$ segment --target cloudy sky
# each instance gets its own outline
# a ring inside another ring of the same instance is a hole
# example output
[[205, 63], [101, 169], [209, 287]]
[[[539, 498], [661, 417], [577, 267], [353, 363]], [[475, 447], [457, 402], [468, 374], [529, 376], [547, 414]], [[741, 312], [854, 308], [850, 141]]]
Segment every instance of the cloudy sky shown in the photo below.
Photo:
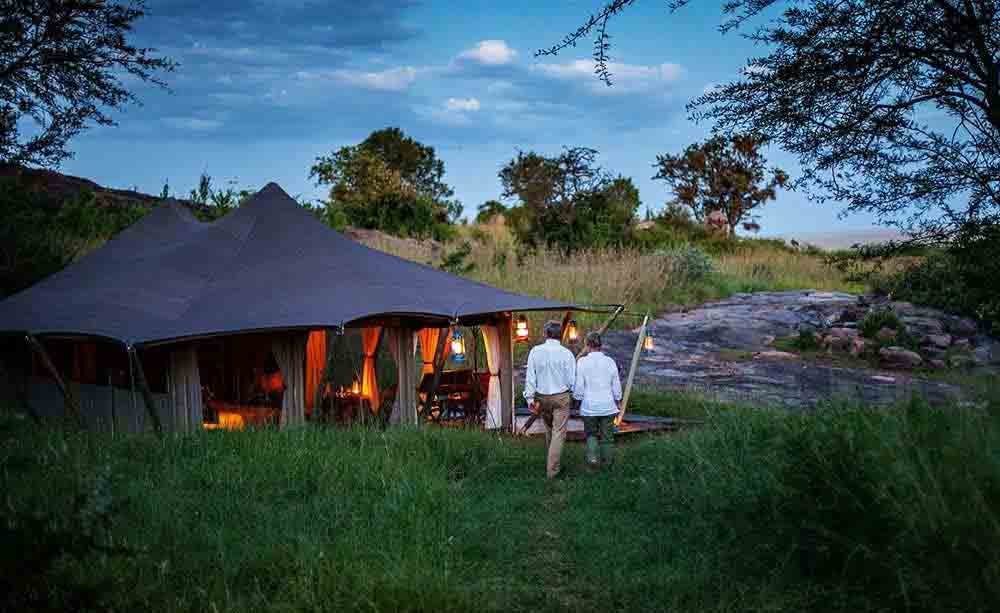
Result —
[[[465, 0], [461, 2], [426, 0], [149, 0], [149, 15], [137, 26], [137, 43], [154, 47], [181, 64], [168, 77], [170, 92], [137, 86], [143, 104], [116, 114], [118, 127], [94, 129], [74, 142], [75, 156], [62, 170], [110, 186], [158, 193], [167, 180], [175, 193], [190, 190], [203, 170], [220, 181], [253, 188], [275, 180], [293, 195], [320, 199], [324, 193], [307, 178], [314, 157], [363, 139], [370, 131], [393, 125], [435, 148], [446, 165], [446, 178], [470, 213], [484, 200], [499, 197], [498, 169], [520, 149], [556, 154], [563, 145], [598, 148], [603, 167], [635, 178], [644, 204], [657, 211], [669, 195], [662, 184], [651, 180], [656, 153], [675, 152], [705, 136], [709, 127], [689, 122], [683, 105], [710, 85], [735, 78], [755, 48], [737, 35], [719, 35], [719, 2], [670, 14], [663, 0], [645, 0], [613, 24], [614, 86], [609, 88], [594, 78], [587, 45], [555, 57], [535, 58], [534, 50], [557, 41], [600, 5], [602, 0]], [[858, 216], [838, 222], [836, 208], [809, 204], [802, 195], [784, 192], [760, 219], [766, 234], [790, 234], [871, 226], [870, 219]], [[771, 151], [772, 159], [794, 175], [795, 163], [780, 151]]]

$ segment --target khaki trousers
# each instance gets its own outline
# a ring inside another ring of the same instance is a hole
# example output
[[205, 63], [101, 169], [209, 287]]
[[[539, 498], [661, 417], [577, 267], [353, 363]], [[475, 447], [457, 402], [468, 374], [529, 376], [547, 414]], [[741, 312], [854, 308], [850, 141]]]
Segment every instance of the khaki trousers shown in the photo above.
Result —
[[540, 413], [546, 428], [547, 456], [546, 471], [548, 478], [554, 478], [561, 470], [561, 455], [566, 436], [572, 401], [571, 393], [567, 392], [549, 395], [537, 394], [536, 399], [540, 405]]

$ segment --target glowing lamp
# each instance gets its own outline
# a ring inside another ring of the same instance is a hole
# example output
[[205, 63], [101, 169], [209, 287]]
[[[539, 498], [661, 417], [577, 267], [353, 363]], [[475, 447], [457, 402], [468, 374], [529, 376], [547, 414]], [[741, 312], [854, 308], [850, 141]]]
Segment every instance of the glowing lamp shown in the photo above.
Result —
[[359, 381], [355, 378], [353, 381], [351, 388], [351, 393], [355, 395], [359, 395], [361, 391]]
[[566, 333], [567, 340], [574, 342], [579, 339], [579, 332], [577, 324], [575, 320], [570, 320], [568, 323]]
[[527, 319], [524, 315], [519, 315], [516, 321], [515, 328], [515, 336], [517, 341], [526, 341], [529, 337], [529, 331]]
[[643, 349], [647, 351], [653, 350], [654, 346], [654, 341], [652, 336], [647, 333], [644, 338], [643, 343]]
[[452, 360], [459, 363], [464, 362], [466, 357], [465, 341], [460, 329], [455, 328], [452, 335], [450, 349], [451, 347]]

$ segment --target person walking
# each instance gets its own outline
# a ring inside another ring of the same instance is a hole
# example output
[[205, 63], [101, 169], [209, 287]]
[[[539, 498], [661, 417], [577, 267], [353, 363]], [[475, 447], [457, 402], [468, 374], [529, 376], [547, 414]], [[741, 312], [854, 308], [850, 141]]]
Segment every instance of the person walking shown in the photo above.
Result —
[[586, 438], [586, 460], [588, 468], [597, 469], [603, 464], [607, 466], [612, 465], [615, 426], [614, 421], [619, 411], [619, 407], [622, 397], [622, 388], [618, 367], [614, 360], [602, 352], [602, 340], [599, 333], [591, 332], [586, 337], [585, 341], [588, 351], [587, 355], [581, 358], [577, 364], [573, 395], [575, 399], [580, 401], [580, 414], [583, 419]]
[[561, 455], [566, 435], [572, 401], [571, 395], [575, 380], [576, 362], [572, 353], [560, 343], [562, 327], [559, 321], [548, 321], [543, 328], [545, 341], [531, 349], [527, 360], [524, 396], [530, 407], [541, 416], [545, 425], [547, 449], [546, 472], [549, 479], [557, 477], [561, 470]]

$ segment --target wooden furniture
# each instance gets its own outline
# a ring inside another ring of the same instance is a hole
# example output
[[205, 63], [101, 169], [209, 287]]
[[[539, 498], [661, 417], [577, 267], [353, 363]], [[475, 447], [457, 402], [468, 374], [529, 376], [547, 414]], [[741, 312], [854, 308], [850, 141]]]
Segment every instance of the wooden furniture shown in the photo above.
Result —
[[216, 400], [208, 400], [206, 404], [215, 418], [215, 422], [205, 422], [205, 428], [240, 429], [247, 426], [258, 427], [277, 423], [279, 418], [280, 410], [267, 406], [237, 404]]
[[[436, 422], [455, 420], [463, 421], [470, 425], [483, 423], [485, 418], [484, 405], [487, 396], [489, 383], [489, 373], [475, 373], [470, 369], [443, 371], [431, 402], [431, 412], [424, 417]], [[433, 373], [425, 373], [418, 388], [420, 394], [425, 395], [430, 392], [433, 385]]]

